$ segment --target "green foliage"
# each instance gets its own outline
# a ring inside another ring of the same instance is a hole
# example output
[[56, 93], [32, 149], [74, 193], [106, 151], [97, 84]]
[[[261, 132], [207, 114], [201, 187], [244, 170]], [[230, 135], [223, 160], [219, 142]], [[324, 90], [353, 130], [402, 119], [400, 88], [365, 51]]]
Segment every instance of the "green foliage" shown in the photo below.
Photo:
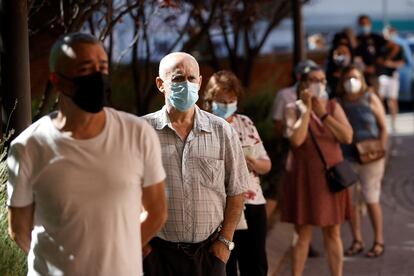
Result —
[[7, 195], [6, 186], [8, 174], [7, 169], [6, 159], [7, 155], [7, 148], [5, 147], [5, 143], [10, 137], [4, 137], [0, 142], [0, 275], [5, 276], [18, 276], [27, 274], [26, 257], [22, 250], [18, 248], [14, 242], [10, 238], [8, 234], [7, 208], [6, 205]]
[[272, 141], [274, 137], [272, 117], [272, 110], [275, 92], [274, 90], [268, 90], [255, 93], [248, 93], [243, 100], [243, 113], [253, 120], [258, 131], [264, 143]]

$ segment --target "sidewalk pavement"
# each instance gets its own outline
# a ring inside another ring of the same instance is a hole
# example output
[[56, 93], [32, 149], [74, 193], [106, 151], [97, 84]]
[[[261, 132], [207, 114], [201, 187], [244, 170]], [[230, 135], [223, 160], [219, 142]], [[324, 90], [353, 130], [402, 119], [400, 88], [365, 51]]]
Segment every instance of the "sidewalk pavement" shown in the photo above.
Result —
[[[397, 120], [397, 132], [389, 137], [390, 147], [385, 176], [383, 182], [381, 199], [383, 210], [384, 222], [385, 254], [377, 259], [368, 259], [362, 254], [352, 257], [345, 257], [344, 266], [344, 275], [361, 276], [403, 276], [414, 275], [414, 113], [400, 114]], [[269, 276], [284, 276], [291, 275], [290, 264], [290, 252], [293, 236], [293, 226], [277, 220], [268, 233], [267, 242], [267, 248], [269, 267]], [[308, 259], [303, 276], [320, 276], [329, 275], [329, 268], [324, 254], [322, 234], [319, 229], [314, 229], [312, 245], [321, 253], [322, 257]], [[362, 229], [365, 245], [365, 252], [372, 246], [372, 231], [368, 216], [363, 216]], [[349, 224], [344, 224], [341, 229], [345, 249], [350, 246], [352, 239]]]

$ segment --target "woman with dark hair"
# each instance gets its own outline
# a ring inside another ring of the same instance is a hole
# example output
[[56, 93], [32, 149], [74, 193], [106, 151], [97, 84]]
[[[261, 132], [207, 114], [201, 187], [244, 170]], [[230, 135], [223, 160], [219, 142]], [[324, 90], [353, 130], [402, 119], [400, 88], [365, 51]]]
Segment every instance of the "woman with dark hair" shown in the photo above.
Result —
[[341, 44], [334, 45], [330, 52], [326, 69], [326, 73], [327, 83], [330, 95], [330, 99], [336, 96], [336, 90], [338, 82], [340, 77], [341, 71], [344, 67], [349, 66], [353, 61], [353, 54], [352, 50], [348, 44], [344, 43], [339, 43]]
[[316, 142], [318, 143], [328, 166], [334, 166], [343, 160], [340, 143], [350, 143], [352, 139], [352, 129], [341, 106], [337, 104], [335, 100], [328, 100], [325, 75], [322, 69], [316, 68], [303, 75], [297, 89], [299, 101], [288, 105], [286, 109], [286, 119], [287, 133], [291, 146], [286, 169], [286, 179], [283, 189], [283, 198], [281, 219], [286, 222], [293, 223], [298, 234], [298, 240], [293, 249], [293, 275], [302, 275], [308, 254], [308, 250], [312, 235], [313, 226], [321, 228], [323, 233], [325, 248], [330, 269], [332, 275], [340, 276], [343, 272], [343, 248], [340, 233], [340, 225], [351, 216], [351, 209], [350, 194], [347, 189], [340, 192], [332, 192], [328, 185], [325, 165], [317, 149]]
[[[358, 174], [363, 198], [368, 207], [369, 214], [374, 232], [374, 242], [373, 246], [366, 256], [369, 257], [378, 257], [384, 253], [383, 223], [380, 199], [381, 183], [384, 171], [385, 158], [380, 155], [375, 160], [365, 161], [361, 164], [360, 154], [357, 149], [358, 143], [370, 140], [372, 144], [380, 145], [379, 152], [386, 148], [387, 134], [384, 108], [379, 98], [373, 93], [369, 91], [362, 72], [354, 66], [349, 66], [344, 69], [341, 75], [337, 90], [339, 102], [343, 108], [354, 131], [354, 135], [352, 144], [343, 146], [343, 153], [346, 159], [352, 162], [355, 170]], [[349, 249], [344, 253], [348, 256], [353, 256], [363, 251], [364, 247], [360, 226], [360, 210], [354, 206], [353, 215], [351, 221], [352, 234], [354, 239], [352, 244]], [[354, 199], [358, 198], [357, 193], [354, 193]]]
[[268, 268], [265, 246], [266, 230], [266, 212], [265, 205], [266, 201], [261, 188], [259, 176], [268, 173], [271, 168], [271, 162], [264, 147], [256, 128], [251, 120], [247, 116], [236, 113], [238, 103], [243, 93], [243, 89], [239, 80], [231, 71], [219, 71], [212, 76], [208, 82], [203, 97], [203, 108], [224, 119], [229, 122], [238, 134], [242, 146], [245, 153], [245, 158], [250, 172], [249, 185], [249, 189], [245, 196], [245, 209], [244, 213], [247, 223], [247, 230], [236, 230], [234, 236], [234, 241], [236, 246], [232, 252], [226, 268], [228, 276], [237, 276], [237, 262], [241, 276], [247, 276], [251, 275], [260, 276], [266, 276]]

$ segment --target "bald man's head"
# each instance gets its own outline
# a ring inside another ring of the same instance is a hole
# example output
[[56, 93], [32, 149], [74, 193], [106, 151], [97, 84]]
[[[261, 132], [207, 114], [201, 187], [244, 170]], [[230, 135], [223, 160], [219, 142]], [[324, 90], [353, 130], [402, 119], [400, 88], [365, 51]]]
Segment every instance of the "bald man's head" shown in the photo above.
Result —
[[173, 83], [177, 84], [186, 82], [189, 83], [195, 84], [198, 86], [198, 90], [201, 87], [202, 77], [201, 77], [198, 63], [194, 57], [189, 54], [182, 52], [175, 52], [167, 55], [160, 61], [159, 70], [159, 75], [156, 79], [156, 84], [158, 88], [164, 95], [166, 100], [166, 104], [169, 104], [167, 100], [171, 93], [171, 86]]
[[169, 79], [171, 74], [175, 71], [179, 70], [184, 71], [191, 71], [191, 73], [200, 76], [198, 63], [193, 56], [187, 53], [183, 52], [175, 52], [167, 55], [160, 61], [159, 68], [159, 77], [164, 80]]

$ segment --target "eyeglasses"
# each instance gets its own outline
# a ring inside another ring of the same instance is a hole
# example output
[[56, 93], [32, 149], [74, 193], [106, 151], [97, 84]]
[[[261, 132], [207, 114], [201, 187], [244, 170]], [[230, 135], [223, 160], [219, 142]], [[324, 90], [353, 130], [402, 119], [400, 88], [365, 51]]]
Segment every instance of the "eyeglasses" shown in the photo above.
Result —
[[311, 78], [310, 77], [309, 82], [316, 83], [326, 84], [327, 83], [326, 79], [319, 79], [315, 78]]

